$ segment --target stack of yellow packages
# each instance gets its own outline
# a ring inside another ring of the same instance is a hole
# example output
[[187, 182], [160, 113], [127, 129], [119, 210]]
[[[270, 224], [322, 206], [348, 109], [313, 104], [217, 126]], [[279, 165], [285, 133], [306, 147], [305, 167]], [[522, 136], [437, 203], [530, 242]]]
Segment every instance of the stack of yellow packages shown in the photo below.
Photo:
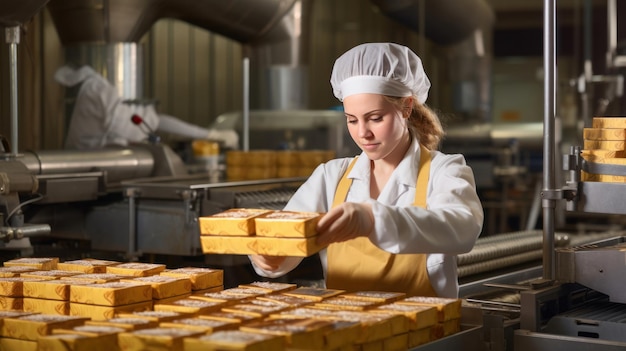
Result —
[[[618, 117], [594, 117], [592, 123], [592, 128], [584, 128], [583, 132], [584, 142], [584, 148], [581, 156], [587, 161], [601, 164], [622, 165], [626, 165], [626, 118]], [[626, 182], [626, 176], [603, 174], [589, 173], [582, 170], [581, 175], [581, 181], [614, 182], [622, 183]]]
[[204, 253], [217, 254], [255, 254], [304, 257], [312, 255], [323, 248], [316, 243], [317, 236], [316, 225], [323, 214], [312, 212], [279, 211], [260, 209], [234, 208], [209, 216], [199, 217], [202, 249]]
[[335, 152], [331, 150], [284, 150], [280, 151], [264, 150], [254, 150], [252, 151], [230, 151], [226, 153], [226, 170], [227, 180], [232, 181], [266, 179], [273, 178], [308, 177], [318, 165], [335, 157]]

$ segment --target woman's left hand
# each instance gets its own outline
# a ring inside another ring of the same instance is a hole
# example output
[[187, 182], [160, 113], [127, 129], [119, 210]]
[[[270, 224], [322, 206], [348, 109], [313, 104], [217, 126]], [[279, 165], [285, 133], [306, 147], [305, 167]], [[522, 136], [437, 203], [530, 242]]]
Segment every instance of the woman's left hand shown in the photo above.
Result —
[[361, 236], [366, 236], [370, 234], [374, 228], [374, 220], [371, 205], [362, 203], [346, 202], [332, 209], [321, 218], [317, 225], [318, 238], [317, 243], [324, 246], [336, 242], [340, 242], [352, 239]]

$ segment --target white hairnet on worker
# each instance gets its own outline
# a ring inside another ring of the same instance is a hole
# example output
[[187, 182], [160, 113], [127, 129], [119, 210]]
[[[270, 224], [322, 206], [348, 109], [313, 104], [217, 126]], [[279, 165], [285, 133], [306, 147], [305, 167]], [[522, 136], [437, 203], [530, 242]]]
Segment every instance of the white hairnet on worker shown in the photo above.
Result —
[[346, 97], [355, 94], [368, 93], [379, 94], [397, 97], [417, 96], [418, 101], [422, 104], [426, 101], [431, 84], [424, 70], [421, 59], [407, 47], [392, 43], [369, 43], [356, 46], [349, 50], [336, 60], [331, 76], [331, 83], [335, 97], [341, 101]]
[[[112, 145], [124, 146], [146, 140], [151, 132], [164, 132], [191, 139], [207, 139], [219, 141], [227, 148], [238, 148], [238, 135], [233, 130], [218, 130], [207, 129], [187, 123], [174, 117], [158, 113], [152, 105], [136, 104], [125, 103], [118, 93], [117, 89], [107, 80], [89, 66], [83, 66], [77, 69], [66, 65], [58, 69], [55, 75], [55, 80], [66, 87], [70, 87], [82, 83], [79, 90], [73, 110], [67, 135], [65, 147], [72, 149], [94, 149]], [[132, 122], [131, 117], [136, 114], [142, 118], [144, 126], [137, 125]]]

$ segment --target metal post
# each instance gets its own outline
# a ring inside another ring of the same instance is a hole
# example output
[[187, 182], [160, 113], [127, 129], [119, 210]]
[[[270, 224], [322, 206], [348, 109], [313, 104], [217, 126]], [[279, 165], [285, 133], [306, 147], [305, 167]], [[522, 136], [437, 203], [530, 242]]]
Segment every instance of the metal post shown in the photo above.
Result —
[[249, 151], [249, 84], [249, 58], [243, 58], [243, 151]]
[[11, 150], [13, 155], [17, 155], [18, 151], [18, 95], [17, 66], [17, 45], [20, 40], [20, 30], [19, 26], [5, 28], [6, 41], [9, 45], [10, 75], [10, 96], [11, 126]]
[[555, 184], [555, 119], [556, 115], [555, 106], [556, 90], [555, 92], [556, 72], [555, 37], [556, 19], [555, 0], [544, 0], [544, 122], [543, 168], [543, 189], [542, 193], [543, 221], [543, 279], [553, 280], [554, 276], [554, 234], [555, 210], [556, 200], [554, 196]]

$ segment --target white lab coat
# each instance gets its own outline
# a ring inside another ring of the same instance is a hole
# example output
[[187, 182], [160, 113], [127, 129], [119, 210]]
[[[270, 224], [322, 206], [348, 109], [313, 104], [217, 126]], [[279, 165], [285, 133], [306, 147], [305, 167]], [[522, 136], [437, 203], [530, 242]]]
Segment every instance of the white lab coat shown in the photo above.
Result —
[[[211, 130], [190, 124], [171, 116], [157, 113], [153, 105], [135, 104], [125, 103], [118, 93], [117, 89], [107, 80], [89, 66], [83, 66], [77, 70], [67, 66], [62, 66], [55, 74], [55, 79], [61, 84], [68, 87], [81, 83], [72, 114], [66, 140], [65, 148], [76, 149], [97, 149], [111, 145], [125, 146], [131, 143], [141, 142], [147, 139], [150, 133], [165, 132], [174, 134], [191, 139], [210, 139], [223, 142], [227, 147], [236, 149], [238, 144], [238, 135], [232, 130]], [[143, 125], [135, 125], [130, 119], [135, 113], [143, 119]]]
[[[375, 219], [375, 228], [369, 239], [380, 248], [391, 253], [427, 253], [427, 268], [430, 280], [436, 293], [442, 297], [458, 297], [458, 285], [456, 255], [471, 250], [482, 229], [484, 215], [481, 203], [476, 192], [473, 172], [462, 155], [447, 155], [437, 151], [431, 151], [432, 158], [427, 197], [427, 209], [413, 206], [420, 153], [419, 145], [415, 140], [404, 158], [395, 170], [377, 199], [370, 199], [370, 162], [365, 153], [361, 154], [349, 175], [353, 182], [347, 196], [347, 202], [366, 202], [371, 204]], [[310, 177], [296, 192], [286, 206], [286, 210], [325, 212], [331, 207], [338, 182], [352, 158], [341, 158], [319, 165]], [[282, 276], [292, 270], [301, 262], [301, 258], [289, 257], [276, 272], [269, 272], [254, 266], [255, 271], [261, 276], [272, 277]], [[326, 251], [322, 250], [319, 255], [325, 275], [327, 266]]]

